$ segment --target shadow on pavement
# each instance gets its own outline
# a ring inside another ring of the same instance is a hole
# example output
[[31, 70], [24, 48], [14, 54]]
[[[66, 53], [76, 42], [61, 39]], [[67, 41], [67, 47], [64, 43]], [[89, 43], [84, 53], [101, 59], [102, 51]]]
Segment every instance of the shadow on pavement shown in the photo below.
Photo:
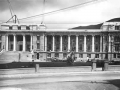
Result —
[[107, 84], [111, 84], [119, 88], [119, 90], [120, 90], [120, 79], [116, 79], [112, 80], [107, 80], [106, 84], [107, 82]]

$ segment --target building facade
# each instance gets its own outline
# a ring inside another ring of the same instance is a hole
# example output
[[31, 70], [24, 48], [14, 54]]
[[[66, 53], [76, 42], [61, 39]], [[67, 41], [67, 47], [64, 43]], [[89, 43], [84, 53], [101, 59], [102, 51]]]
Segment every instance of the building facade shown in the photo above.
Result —
[[40, 61], [46, 61], [50, 58], [59, 58], [57, 59], [62, 60], [66, 59], [68, 54], [72, 51], [75, 53], [76, 61], [86, 61], [88, 56], [90, 60], [94, 58], [102, 60], [105, 58], [107, 58], [110, 60], [119, 60], [120, 56], [120, 52], [119, 54], [120, 48], [120, 23], [118, 22], [106, 22], [102, 24], [102, 26], [98, 29], [46, 29], [44, 25], [22, 24], [2, 24], [0, 28], [0, 47], [1, 51], [3, 48], [5, 52], [11, 51], [12, 52], [29, 52], [34, 51], [34, 59]]

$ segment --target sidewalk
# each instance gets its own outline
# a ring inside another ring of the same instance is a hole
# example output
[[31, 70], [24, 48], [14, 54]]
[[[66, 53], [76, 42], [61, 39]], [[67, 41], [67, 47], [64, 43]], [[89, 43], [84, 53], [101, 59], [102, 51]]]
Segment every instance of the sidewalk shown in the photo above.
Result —
[[91, 74], [95, 75], [96, 74], [101, 74], [99, 75], [104, 74], [120, 74], [120, 71], [102, 71], [102, 69], [100, 68], [97, 69], [97, 71], [91, 71], [91, 68], [88, 66], [80, 67], [82, 66], [79, 66], [75, 67], [43, 67], [39, 68], [39, 71], [37, 72], [36, 73], [34, 68], [25, 68], [9, 69], [0, 69], [0, 79], [5, 79], [20, 78], [25, 78], [34, 77], [32, 78], [36, 77], [40, 77], [45, 76], [43, 77], [54, 76], [59, 76], [64, 75], [62, 76], [67, 76], [72, 75], [70, 76], [75, 75], [87, 75]]

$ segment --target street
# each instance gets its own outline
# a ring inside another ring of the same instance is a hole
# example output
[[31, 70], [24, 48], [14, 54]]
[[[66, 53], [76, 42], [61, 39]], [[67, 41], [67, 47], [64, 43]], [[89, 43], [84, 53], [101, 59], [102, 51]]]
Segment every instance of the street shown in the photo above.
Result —
[[[120, 72], [118, 71], [105, 71], [85, 72], [79, 72], [78, 67], [68, 68], [63, 67], [61, 68], [55, 68], [57, 69], [55, 73], [54, 69], [55, 70], [54, 68], [47, 69], [46, 71], [38, 73], [29, 72], [27, 75], [27, 73], [21, 74], [26, 69], [22, 69], [21, 73], [11, 73], [12, 77], [8, 77], [6, 76], [11, 76], [3, 73], [0, 76], [0, 90], [34, 90], [119, 90], [120, 86]], [[2, 71], [2, 70], [0, 71], [1, 73]], [[14, 72], [14, 69], [13, 70]], [[30, 69], [29, 70], [30, 72]], [[63, 71], [65, 72], [62, 72]]]

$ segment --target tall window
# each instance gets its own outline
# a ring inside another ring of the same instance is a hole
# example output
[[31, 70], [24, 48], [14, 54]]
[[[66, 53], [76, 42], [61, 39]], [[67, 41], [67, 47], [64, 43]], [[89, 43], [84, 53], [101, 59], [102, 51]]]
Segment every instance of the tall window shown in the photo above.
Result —
[[40, 36], [37, 36], [37, 41], [41, 40], [40, 39]]
[[40, 49], [40, 43], [37, 43], [37, 49]]
[[83, 48], [81, 43], [79, 46], [79, 50], [82, 51], [82, 47]]

